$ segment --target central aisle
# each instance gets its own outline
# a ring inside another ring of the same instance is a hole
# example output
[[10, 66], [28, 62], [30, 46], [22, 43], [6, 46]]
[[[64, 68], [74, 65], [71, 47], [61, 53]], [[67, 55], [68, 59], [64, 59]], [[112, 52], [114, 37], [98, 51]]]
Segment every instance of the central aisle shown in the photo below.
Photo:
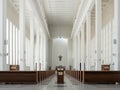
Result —
[[[50, 79], [43, 82], [40, 84], [44, 86], [45, 85], [44, 89], [43, 90], [73, 90], [74, 88], [75, 90], [80, 90], [79, 86], [80, 87], [80, 82], [68, 76], [66, 74], [64, 78], [65, 83], [64, 84], [57, 84], [57, 78], [56, 75], [51, 80]], [[47, 84], [49, 84], [47, 85]], [[50, 80], [50, 81], [49, 80]], [[49, 82], [49, 83], [48, 83]], [[83, 89], [84, 90], [84, 89]]]
[[[57, 84], [57, 77], [55, 75], [54, 77], [50, 82], [48, 85], [49, 86], [53, 86], [58, 87], [56, 86], [61, 87], [72, 86], [74, 84], [78, 85], [79, 83], [80, 85], [80, 82], [72, 78], [70, 78], [70, 77], [65, 75], [64, 80], [65, 81], [64, 84]], [[68, 79], [68, 77], [69, 77], [69, 78]]]
[[120, 90], [120, 85], [110, 84], [83, 84], [78, 81], [75, 79], [67, 75], [65, 75], [65, 80], [64, 78], [65, 84], [56, 84], [57, 78], [55, 75], [51, 80], [49, 79], [50, 80], [48, 84], [49, 85], [45, 85], [45, 84], [46, 83], [42, 84], [46, 86], [42, 89], [45, 90]]

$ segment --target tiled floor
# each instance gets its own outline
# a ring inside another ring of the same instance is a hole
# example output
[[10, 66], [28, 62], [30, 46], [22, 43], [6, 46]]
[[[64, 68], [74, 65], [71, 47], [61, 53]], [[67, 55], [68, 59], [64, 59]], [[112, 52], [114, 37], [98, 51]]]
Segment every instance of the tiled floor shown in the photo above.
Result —
[[22, 85], [16, 84], [18, 85], [12, 84], [13, 85], [9, 84], [5, 85], [0, 84], [0, 90], [120, 90], [120, 85], [118, 84], [119, 85], [111, 84], [82, 84], [78, 81], [68, 76], [65, 76], [65, 84], [57, 85], [56, 82], [56, 76], [52, 77], [51, 77], [48, 79], [39, 84], [29, 85], [25, 84], [27, 85]]

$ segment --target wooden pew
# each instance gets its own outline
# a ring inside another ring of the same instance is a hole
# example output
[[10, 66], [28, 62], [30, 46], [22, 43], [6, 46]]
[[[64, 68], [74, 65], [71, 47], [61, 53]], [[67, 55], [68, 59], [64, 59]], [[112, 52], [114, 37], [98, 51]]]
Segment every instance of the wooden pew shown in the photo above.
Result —
[[102, 84], [107, 83], [114, 83], [119, 82], [120, 84], [120, 71], [78, 71], [77, 74], [78, 72], [78, 77], [76, 78], [75, 76], [77, 75], [75, 73], [77, 72], [73, 71], [67, 70], [66, 73], [71, 76], [84, 83], [104, 83]]
[[82, 81], [82, 75], [83, 77], [82, 72], [83, 71], [78, 71], [66, 70], [66, 74], [67, 74], [76, 79], [80, 81]]
[[38, 72], [36, 71], [0, 71], [0, 83], [4, 83], [2, 82], [7, 83], [38, 83]]
[[0, 71], [0, 83], [22, 83], [20, 84], [25, 83], [39, 83], [39, 82], [44, 80], [45, 79], [49, 77], [55, 73], [55, 71], [51, 71], [53, 70], [49, 71]]
[[54, 74], [55, 74], [55, 71], [53, 70], [49, 70], [51, 71], [38, 71], [38, 81], [40, 82], [44, 80]]
[[113, 83], [120, 82], [120, 71], [84, 71], [84, 77], [82, 77], [83, 84], [84, 83]]

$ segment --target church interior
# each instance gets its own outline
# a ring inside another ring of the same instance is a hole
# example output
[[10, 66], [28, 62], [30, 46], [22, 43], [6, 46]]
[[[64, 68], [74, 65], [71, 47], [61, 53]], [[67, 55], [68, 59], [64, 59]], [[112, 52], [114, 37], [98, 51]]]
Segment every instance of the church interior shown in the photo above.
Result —
[[120, 0], [0, 0], [0, 90], [54, 90], [102, 90], [119, 90], [120, 88], [120, 35]]

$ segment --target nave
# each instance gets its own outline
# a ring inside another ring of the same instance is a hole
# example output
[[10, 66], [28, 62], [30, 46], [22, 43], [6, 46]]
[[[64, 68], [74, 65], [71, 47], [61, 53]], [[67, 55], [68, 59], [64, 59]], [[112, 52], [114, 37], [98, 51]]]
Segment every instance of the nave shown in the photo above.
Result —
[[83, 84], [78, 81], [70, 76], [66, 75], [65, 76], [65, 84], [58, 84], [56, 83], [57, 79], [56, 75], [54, 75], [50, 77], [49, 78], [38, 84], [8, 84], [4, 85], [0, 84], [0, 90], [120, 90], [120, 85], [118, 84], [119, 85], [113, 84]]
[[[0, 89], [11, 90], [17, 89], [22, 90], [57, 90], [90, 90], [120, 90], [120, 57], [120, 0], [0, 0]], [[60, 76], [58, 80], [55, 75], [51, 76], [57, 71], [57, 67], [59, 67], [59, 73], [56, 74]], [[64, 78], [64, 70], [69, 76], [65, 75], [65, 81]], [[60, 79], [60, 83], [65, 82], [64, 84], [58, 84]], [[96, 84], [90, 84], [94, 82]], [[31, 82], [32, 84], [27, 84]], [[38, 83], [34, 85], [33, 83]], [[115, 84], [108, 84], [113, 83]]]

